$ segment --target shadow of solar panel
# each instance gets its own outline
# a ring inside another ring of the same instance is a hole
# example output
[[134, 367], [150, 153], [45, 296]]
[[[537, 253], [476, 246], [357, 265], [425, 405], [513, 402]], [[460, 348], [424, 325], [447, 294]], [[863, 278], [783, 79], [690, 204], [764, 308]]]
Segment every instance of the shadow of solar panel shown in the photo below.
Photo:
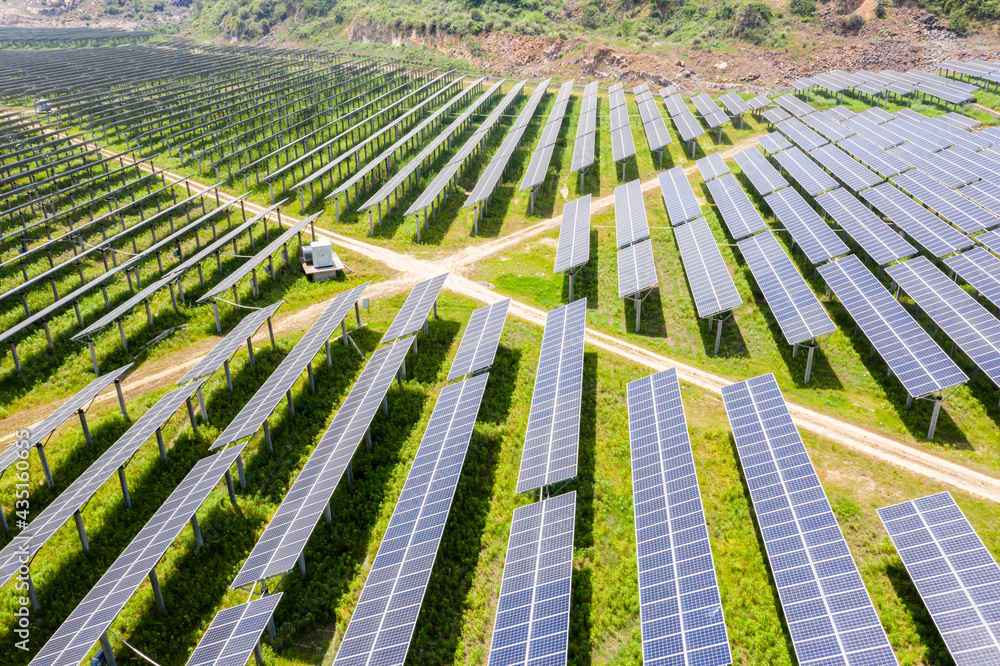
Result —
[[838, 189], [816, 198], [816, 201], [833, 220], [880, 266], [917, 254], [918, 250], [905, 240], [856, 198], [844, 189]]
[[719, 153], [713, 153], [697, 160], [696, 164], [703, 178], [706, 182], [727, 174], [732, 173]]
[[235, 589], [287, 572], [294, 565], [350, 462], [413, 342], [413, 338], [407, 338], [375, 351], [328, 428], [315, 448], [231, 585]]
[[645, 664], [720, 666], [732, 663], [724, 616], [676, 370], [670, 369], [629, 383], [627, 389], [634, 500], [643, 660]]
[[779, 165], [793, 178], [806, 193], [812, 196], [816, 196], [824, 192], [835, 189], [839, 186], [837, 182], [799, 149], [795, 146], [774, 156]]
[[1000, 306], [1000, 259], [981, 247], [976, 247], [948, 259], [944, 262], [947, 267], [952, 270], [989, 300], [995, 306]]
[[753, 186], [762, 197], [788, 186], [788, 183], [756, 148], [752, 147], [736, 153], [733, 157]]
[[956, 664], [960, 666], [1000, 663], [1000, 632], [997, 628], [997, 616], [1000, 606], [1000, 568], [949, 493], [941, 493], [878, 509], [878, 513], [909, 574]]
[[766, 229], [767, 226], [734, 175], [727, 173], [707, 183], [710, 194], [733, 238], [739, 240]]
[[921, 256], [888, 268], [887, 273], [993, 382], [1000, 387], [1000, 322], [961, 287], [951, 280], [925, 257]]
[[946, 220], [954, 225], [966, 234], [979, 232], [1000, 225], [1000, 218], [986, 210], [927, 175], [916, 170], [893, 177], [892, 182]]
[[766, 202], [812, 264], [818, 264], [848, 253], [849, 249], [834, 231], [793, 188], [787, 188], [764, 198]]
[[773, 375], [769, 374], [723, 387], [722, 396], [766, 551], [796, 655], [800, 664], [864, 664], [874, 666], [893, 666], [898, 663], [835, 517]]
[[79, 664], [107, 629], [178, 535], [246, 446], [240, 445], [203, 458], [191, 470], [96, 584], [32, 659], [31, 664], [38, 666], [60, 664]]
[[392, 516], [334, 661], [334, 666], [400, 666], [404, 663], [448, 517], [488, 377], [484, 374], [444, 388], [440, 393]]
[[284, 302], [279, 301], [264, 308], [253, 311], [245, 317], [205, 356], [180, 379], [175, 384], [182, 385], [198, 378], [210, 376], [244, 344], [274, 313]]
[[217, 438], [209, 449], [214, 450], [255, 434], [323, 345], [334, 333], [371, 283], [367, 282], [338, 295], [303, 336], [250, 400]]
[[640, 181], [637, 179], [616, 187], [614, 191], [617, 247], [621, 248], [651, 237], [644, 205]]
[[671, 225], [675, 226], [702, 216], [702, 211], [684, 171], [684, 167], [678, 166], [658, 174], [660, 188]]
[[432, 309], [449, 274], [444, 273], [415, 285], [395, 318], [380, 342], [386, 343], [417, 332], [420, 330]]
[[514, 512], [490, 649], [489, 666], [524, 666], [565, 664], [567, 659], [576, 495], [574, 491], [533, 504], [517, 508]]
[[853, 319], [912, 397], [920, 397], [964, 383], [968, 378], [874, 276], [856, 256], [852, 255], [820, 267], [819, 272]]
[[448, 375], [449, 381], [474, 373], [492, 366], [511, 300], [510, 298], [479, 308], [473, 312]]
[[568, 202], [563, 209], [560, 233], [554, 266], [554, 273], [560, 273], [585, 264], [589, 261], [590, 249], [591, 203], [592, 195], [588, 194]]
[[264, 596], [237, 606], [225, 609], [216, 614], [201, 640], [187, 662], [186, 666], [244, 666], [251, 655], [281, 598], [283, 593]]
[[704, 218], [699, 218], [675, 229], [675, 235], [698, 315], [701, 319], [737, 308], [742, 304], [742, 300], [730, 274], [710, 228]]
[[831, 173], [847, 187], [856, 192], [876, 185], [884, 181], [881, 177], [857, 161], [837, 146], [830, 144], [813, 150], [809, 155]]
[[586, 299], [581, 299], [548, 313], [540, 352], [516, 490], [519, 494], [534, 491], [576, 476], [582, 391], [586, 318]]
[[925, 208], [890, 183], [885, 183], [858, 193], [867, 201], [907, 234], [919, 245], [938, 258], [974, 246], [973, 241]]
[[833, 333], [836, 328], [829, 316], [772, 233], [767, 232], [740, 241], [738, 246], [788, 343], [792, 345], [804, 343]]

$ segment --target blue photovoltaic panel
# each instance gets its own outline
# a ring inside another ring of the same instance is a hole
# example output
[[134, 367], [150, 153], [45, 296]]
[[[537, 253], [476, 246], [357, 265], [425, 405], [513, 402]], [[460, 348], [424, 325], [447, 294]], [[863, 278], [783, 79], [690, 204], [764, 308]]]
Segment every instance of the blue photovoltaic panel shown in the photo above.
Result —
[[1000, 211], [1000, 177], [995, 181], [983, 180], [958, 189], [955, 191], [987, 210], [996, 214]]
[[1000, 254], [1000, 230], [996, 230], [980, 234], [975, 237], [976, 241], [995, 253]]
[[775, 102], [782, 108], [796, 117], [803, 117], [817, 110], [814, 107], [791, 94], [785, 94], [775, 99]]
[[507, 299], [479, 308], [473, 312], [448, 375], [449, 382], [492, 366], [499, 341], [505, 322], [511, 299]]
[[735, 154], [734, 159], [753, 186], [762, 197], [788, 186], [788, 183], [765, 157], [755, 148], [751, 147]]
[[706, 184], [723, 220], [734, 239], [740, 240], [768, 228], [766, 224], [734, 175], [729, 173], [710, 181]]
[[754, 509], [798, 662], [803, 666], [837, 665], [894, 666], [898, 664], [845, 540], [773, 374], [768, 374], [721, 388], [723, 400]]
[[1000, 164], [991, 159], [985, 159], [980, 155], [960, 146], [955, 146], [935, 154], [938, 163], [948, 165], [948, 169], [953, 169], [957, 172], [972, 174], [973, 180], [980, 179], [988, 179], [995, 180], [1000, 177]]
[[765, 197], [765, 201], [778, 219], [806, 255], [812, 264], [819, 264], [835, 257], [849, 253], [849, 249], [834, 231], [794, 189], [787, 188]]
[[1000, 307], [1000, 259], [981, 247], [977, 247], [945, 260], [945, 264], [984, 296], [995, 306]]
[[837, 182], [798, 148], [794, 147], [773, 156], [779, 164], [799, 185], [809, 195], [816, 196], [824, 192], [835, 189], [839, 186]]
[[843, 149], [860, 162], [884, 178], [888, 178], [912, 169], [911, 165], [884, 150], [861, 137], [854, 137], [838, 144], [838, 147]]
[[878, 509], [878, 513], [902, 560], [957, 666], [980, 666], [1000, 663], [1000, 568], [949, 493], [940, 493]]
[[253, 311], [241, 320], [220, 342], [175, 384], [181, 385], [199, 378], [211, 375], [241, 347], [274, 313], [283, 304], [283, 300], [264, 308]]
[[582, 392], [587, 300], [581, 299], [548, 313], [537, 367], [516, 492], [525, 493], [573, 478], [577, 472], [581, 400]]
[[554, 273], [560, 273], [588, 263], [590, 257], [591, 193], [571, 201], [567, 202], [563, 209], [560, 233], [554, 265]]
[[65, 620], [31, 661], [33, 666], [78, 666], [165, 553], [169, 547], [244, 449], [244, 444], [208, 456], [197, 463], [155, 513], [97, 583]]
[[650, 233], [646, 214], [640, 181], [637, 179], [616, 187], [614, 191], [617, 247], [622, 248], [650, 237]]
[[776, 125], [777, 129], [799, 147], [807, 152], [826, 144], [830, 142], [808, 127], [795, 117], [781, 122]]
[[675, 236], [699, 318], [707, 317], [737, 308], [742, 304], [742, 299], [736, 287], [709, 226], [704, 218], [699, 218], [675, 229]]
[[763, 112], [762, 117], [767, 121], [773, 125], [777, 125], [778, 123], [793, 117], [781, 108], [772, 108]]
[[973, 241], [901, 191], [891, 183], [885, 183], [876, 187], [867, 189], [859, 194], [908, 235], [919, 245], [938, 258], [974, 246]]
[[921, 327], [907, 310], [903, 308], [856, 256], [852, 255], [820, 267], [819, 272], [891, 370], [899, 379], [911, 397], [921, 397], [965, 383], [968, 378]]
[[658, 281], [651, 241], [648, 239], [618, 250], [617, 257], [619, 298], [626, 298], [657, 286]]
[[826, 139], [833, 142], [837, 142], [848, 138], [855, 135], [855, 131], [848, 128], [824, 113], [820, 112], [809, 114], [803, 118], [803, 122]]
[[773, 132], [762, 136], [757, 140], [765, 151], [773, 155], [787, 149], [791, 148], [793, 144], [787, 140], [784, 136], [777, 132]]
[[671, 225], [675, 226], [702, 216], [702, 212], [691, 186], [681, 166], [677, 166], [658, 175], [659, 184]]
[[959, 187], [974, 181], [978, 178], [973, 174], [953, 165], [947, 163], [938, 158], [936, 154], [909, 142], [888, 151], [889, 154], [899, 158], [914, 166], [916, 170], [941, 182], [950, 188]]
[[918, 124], [906, 120], [901, 118], [897, 118], [885, 124], [885, 127], [898, 135], [903, 136], [906, 140], [933, 152], [952, 146], [954, 142], [947, 138], [940, 136], [941, 133], [929, 132]]
[[858, 141], [861, 137], [878, 148], [885, 150], [903, 144], [907, 139], [893, 132], [888, 128], [878, 124], [866, 116], [864, 112], [856, 117], [843, 121], [844, 125], [857, 132], [859, 136], [846, 140], [852, 142]]
[[951, 280], [925, 257], [921, 256], [888, 268], [887, 273], [914, 301], [994, 383], [1000, 386], [1000, 322], [960, 286]]
[[130, 363], [126, 365], [104, 374], [93, 380], [85, 387], [76, 394], [68, 399], [39, 424], [31, 428], [28, 438], [28, 447], [34, 446], [42, 442], [66, 420], [77, 413], [81, 409], [85, 409], [88, 404], [107, 387], [121, 378], [132, 368], [134, 364]]
[[787, 342], [792, 345], [804, 343], [833, 333], [836, 328], [829, 316], [772, 233], [767, 232], [742, 240], [738, 245]]
[[883, 181], [882, 177], [869, 169], [849, 155], [839, 147], [831, 144], [817, 149], [810, 153], [811, 157], [831, 173], [846, 186], [856, 192], [876, 185]]
[[693, 141], [705, 133], [704, 129], [698, 122], [694, 115], [685, 107], [678, 115], [672, 115], [672, 120], [680, 136], [682, 141], [687, 142]]
[[488, 666], [563, 666], [567, 661], [576, 495], [574, 491], [518, 508], [514, 511], [490, 648]]
[[449, 274], [444, 273], [415, 285], [395, 318], [383, 337], [381, 343], [387, 343], [420, 330], [431, 311]]
[[629, 383], [627, 387], [643, 656], [644, 666], [720, 666], [733, 663], [717, 580], [676, 370], [669, 369]]
[[1000, 218], [986, 210], [922, 172], [916, 170], [894, 177], [892, 182], [946, 220], [953, 224], [966, 234], [974, 233], [995, 227], [1000, 225]]
[[251, 655], [281, 598], [283, 593], [279, 592], [220, 611], [213, 619], [206, 632], [185, 666], [244, 666]]
[[703, 178], [706, 182], [730, 173], [732, 173], [719, 153], [713, 153], [705, 157], [698, 159], [696, 163], [699, 170]]
[[488, 378], [488, 373], [446, 387], [441, 391], [374, 561], [337, 653], [333, 666], [403, 666], [448, 517]]
[[918, 250], [905, 240], [849, 192], [843, 189], [838, 189], [816, 198], [816, 201], [833, 220], [873, 259], [882, 266], [918, 253]]

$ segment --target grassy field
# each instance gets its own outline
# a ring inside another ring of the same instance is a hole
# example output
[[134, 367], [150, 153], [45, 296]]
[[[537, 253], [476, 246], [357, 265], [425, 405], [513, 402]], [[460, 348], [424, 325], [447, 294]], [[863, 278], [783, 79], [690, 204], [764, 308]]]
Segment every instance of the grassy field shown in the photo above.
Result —
[[[306, 549], [307, 578], [291, 573], [280, 588], [286, 592], [276, 615], [278, 640], [265, 639], [266, 658], [278, 664], [330, 663], [341, 638], [383, 534], [474, 302], [446, 294], [441, 298], [441, 320], [431, 321], [431, 336], [408, 363], [409, 380], [389, 392], [390, 415], [373, 421], [373, 450], [360, 446], [353, 462], [355, 483], [342, 483], [333, 497], [334, 528], [321, 521]], [[507, 324], [409, 655], [410, 664], [485, 664], [512, 511], [530, 498], [513, 494], [541, 339], [540, 329], [512, 319]], [[258, 437], [245, 453], [249, 489], [240, 494], [240, 513], [232, 511], [221, 483], [198, 513], [207, 546], [197, 550], [187, 527], [157, 568], [168, 610], [158, 615], [146, 582], [111, 628], [163, 665], [182, 665], [217, 610], [243, 601], [246, 595], [227, 590], [232, 579], [363, 365], [358, 356], [336, 346], [333, 369], [316, 360], [317, 393], [311, 396], [303, 378], [295, 386], [296, 417], [289, 419], [281, 407], [271, 419], [276, 454], [269, 455]], [[585, 358], [579, 478], [569, 487], [579, 491], [572, 600], [571, 664], [639, 664], [641, 655], [625, 385], [648, 371], [588, 347]], [[241, 353], [234, 367], [236, 397], [230, 397], [221, 378], [213, 378], [207, 392], [210, 419], [195, 436], [183, 416], [175, 416], [168, 431], [169, 464], [159, 464], [155, 447], [148, 442], [128, 468], [134, 507], [124, 511], [116, 482], [108, 481], [84, 512], [93, 549], [81, 552], [73, 525], [64, 526], [35, 559], [32, 569], [44, 609], [31, 635], [36, 650], [89, 589], [295, 341], [292, 334], [279, 339], [280, 353], [262, 347], [253, 369]], [[795, 664], [721, 402], [715, 396], [685, 385], [684, 396], [730, 637], [737, 664]], [[806, 442], [894, 648], [904, 664], [947, 664], [944, 648], [873, 510], [880, 506], [941, 490], [941, 486], [853, 454], [807, 433]], [[98, 454], [86, 450], [76, 429], [69, 427], [49, 448], [59, 487], [64, 486]], [[955, 496], [986, 543], [1000, 556], [1000, 517], [990, 504], [955, 492]], [[356, 339], [369, 354], [403, 297], [377, 302]], [[106, 448], [127, 426], [110, 406], [92, 421], [98, 449]], [[35, 466], [32, 511], [37, 511], [53, 498]], [[26, 664], [27, 655], [7, 649], [0, 659], [5, 664]], [[150, 395], [132, 403], [133, 418], [156, 398]], [[1, 604], [12, 612], [16, 596], [8, 588]], [[11, 641], [10, 624], [0, 628], [0, 640]], [[142, 663], [122, 649], [121, 663]]]

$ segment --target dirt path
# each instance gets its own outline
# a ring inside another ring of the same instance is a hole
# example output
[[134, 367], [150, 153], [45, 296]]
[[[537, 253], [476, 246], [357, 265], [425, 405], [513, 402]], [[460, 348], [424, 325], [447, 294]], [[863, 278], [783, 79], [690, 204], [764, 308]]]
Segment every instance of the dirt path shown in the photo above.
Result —
[[[1000, 479], [967, 468], [914, 447], [798, 405], [787, 403], [797, 426], [823, 436], [836, 443], [910, 471], [996, 502], [1000, 502]], [[432, 261], [397, 252], [377, 245], [317, 228], [317, 234], [328, 238], [337, 246], [363, 254], [400, 273], [397, 277], [381, 285], [379, 292], [383, 295], [405, 291], [411, 284], [451, 269], [445, 288], [488, 304], [506, 297], [456, 273], [507, 248], [557, 227], [562, 218], [556, 216], [509, 235]], [[587, 330], [587, 340], [592, 345], [657, 371], [675, 366], [682, 380], [716, 393], [731, 382], [725, 378], [655, 353], [608, 334]], [[164, 370], [148, 373], [141, 370], [126, 383], [126, 396], [137, 394], [170, 382], [182, 372], [183, 361]], [[275, 320], [279, 331], [302, 328], [318, 314], [324, 304], [317, 304]], [[512, 301], [510, 313], [540, 326], [544, 326], [546, 312], [517, 301]], [[592, 210], [598, 213], [613, 204], [613, 195], [595, 200]], [[754, 139], [747, 139], [723, 152], [726, 157], [754, 143]], [[658, 179], [652, 178], [641, 184], [644, 192], [658, 187]], [[282, 221], [289, 226], [299, 221], [294, 215], [282, 214]], [[259, 214], [264, 207], [247, 202], [246, 209], [253, 214]], [[166, 171], [166, 179], [174, 181], [181, 180], [183, 176]], [[230, 194], [219, 193], [224, 202], [234, 199]], [[191, 181], [192, 187], [203, 188], [208, 186]], [[170, 360], [164, 358], [158, 364], [170, 364]], [[688, 174], [697, 167], [692, 166], [685, 169]], [[139, 168], [152, 169], [144, 162]]]

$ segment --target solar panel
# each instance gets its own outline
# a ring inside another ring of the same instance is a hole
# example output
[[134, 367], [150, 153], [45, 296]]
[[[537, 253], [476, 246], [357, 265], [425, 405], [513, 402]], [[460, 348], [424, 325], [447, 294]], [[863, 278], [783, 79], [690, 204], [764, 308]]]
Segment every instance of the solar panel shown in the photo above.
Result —
[[842, 227], [845, 231], [878, 265], [882, 266], [917, 254], [918, 250], [905, 240], [857, 199], [844, 189], [839, 189], [817, 197], [816, 201], [835, 222]]
[[628, 124], [616, 130], [611, 131], [613, 161], [618, 162], [625, 161], [635, 156], [635, 147], [630, 127]]
[[948, 122], [959, 129], [966, 130], [970, 130], [978, 127], [981, 123], [976, 119], [953, 112], [949, 112], [940, 117], [942, 121]]
[[788, 183], [763, 155], [756, 148], [750, 147], [733, 155], [735, 160], [745, 175], [760, 195], [765, 196], [788, 186]]
[[685, 108], [680, 114], [671, 117], [674, 123], [680, 136], [682, 141], [687, 142], [693, 141], [704, 134], [705, 132], [694, 116]]
[[1000, 568], [949, 493], [942, 492], [933, 495], [878, 509], [878, 513], [928, 611], [956, 664], [963, 666], [1000, 663], [1000, 630], [996, 627], [1000, 593]]
[[779, 164], [810, 196], [816, 196], [824, 192], [835, 189], [840, 185], [796, 146], [773, 156]]
[[571, 80], [564, 83], [560, 88], [553, 108], [549, 115], [520, 186], [520, 190], [530, 189], [539, 185], [543, 182], [548, 170], [555, 145], [563, 123], [568, 99], [572, 89], [573, 81]]
[[873, 107], [865, 110], [858, 114], [860, 117], [864, 117], [877, 125], [880, 125], [893, 119], [893, 116], [887, 112], [877, 107]]
[[792, 143], [787, 140], [784, 136], [777, 132], [773, 132], [757, 138], [761, 146], [767, 152], [773, 155], [787, 149], [792, 148]]
[[732, 663], [723, 610], [676, 369], [672, 368], [628, 383], [627, 390], [636, 536], [643, 660], [647, 664], [721, 666]]
[[646, 216], [640, 181], [637, 179], [614, 188], [617, 248], [621, 248], [650, 237], [650, 233]]
[[656, 286], [658, 281], [652, 249], [651, 240], [646, 240], [620, 249], [617, 254], [618, 274], [619, 297], [625, 298]]
[[772, 233], [767, 232], [740, 241], [738, 245], [788, 344], [792, 345], [805, 343], [832, 334], [836, 328], [829, 316]]
[[886, 124], [893, 132], [904, 137], [908, 141], [916, 144], [932, 152], [937, 152], [953, 145], [955, 143], [947, 138], [941, 136], [941, 133], [933, 132], [929, 132], [925, 129], [922, 129], [920, 125], [897, 117], [896, 119]]
[[666, 127], [664, 120], [657, 107], [655, 100], [650, 95], [640, 104], [640, 112], [644, 116], [643, 125], [649, 149], [654, 152], [662, 150], [672, 142], [671, 137]]
[[772, 373], [721, 388], [723, 400], [752, 502], [795, 652], [799, 664], [865, 664], [871, 666], [894, 666], [898, 663], [811, 461]]
[[659, 173], [658, 178], [662, 195], [671, 225], [675, 226], [699, 217], [703, 214], [682, 166], [677, 166], [666, 171]]
[[471, 316], [448, 376], [448, 382], [464, 376], [468, 376], [492, 366], [505, 322], [511, 299], [507, 299], [476, 309]]
[[1000, 179], [1000, 163], [991, 159], [985, 159], [979, 154], [960, 146], [955, 146], [935, 154], [938, 159], [939, 163], [953, 165], [965, 172], [971, 173], [976, 178], [995, 180]]
[[413, 338], [407, 338], [376, 350], [359, 377], [328, 428], [312, 452], [231, 585], [235, 589], [285, 573], [294, 566], [320, 517], [330, 500], [387, 392], [413, 342]]
[[947, 266], [984, 296], [995, 306], [1000, 307], [1000, 260], [982, 247], [976, 247], [948, 259], [944, 262]]
[[730, 92], [720, 97], [720, 100], [725, 106], [731, 115], [736, 116], [749, 112], [751, 109], [747, 103], [734, 92]]
[[702, 318], [708, 317], [737, 308], [742, 304], [742, 299], [734, 283], [710, 228], [704, 218], [699, 218], [675, 229], [675, 235], [698, 315]]
[[828, 116], [839, 122], [843, 122], [843, 121], [856, 116], [857, 114], [841, 105], [825, 110], [824, 113]]
[[1000, 178], [996, 181], [983, 180], [955, 190], [964, 197], [973, 201], [989, 211], [995, 213], [1000, 211]]
[[583, 136], [577, 138], [574, 147], [574, 151], [572, 159], [571, 171], [575, 173], [582, 171], [592, 165], [595, 159], [595, 134], [592, 132]]
[[337, 296], [287, 355], [250, 400], [213, 443], [209, 450], [214, 450], [255, 434], [266, 420], [322, 346], [330, 338], [371, 283], [367, 282]]
[[879, 125], [864, 113], [844, 121], [845, 126], [857, 132], [857, 134], [876, 146], [884, 150], [903, 144], [907, 140], [903, 136], [896, 134], [887, 126]]
[[975, 245], [970, 239], [929, 211], [890, 183], [883, 184], [863, 191], [860, 195], [900, 228], [922, 247], [938, 258]]
[[794, 189], [788, 187], [765, 198], [767, 204], [813, 265], [818, 264], [848, 253], [849, 249], [834, 231]]
[[925, 257], [921, 256], [888, 268], [887, 273], [914, 301], [994, 383], [1000, 386], [1000, 322], [961, 287], [939, 270]]
[[563, 209], [559, 240], [554, 265], [554, 273], [560, 273], [588, 263], [590, 254], [591, 195], [588, 194], [568, 202]]
[[963, 129], [958, 129], [948, 122], [940, 118], [926, 118], [922, 125], [930, 131], [935, 132], [943, 138], [961, 148], [973, 153], [992, 146], [994, 142], [989, 137], [971, 133]]
[[775, 99], [775, 102], [782, 108], [796, 117], [803, 117], [817, 110], [812, 106], [791, 94], [785, 94]]
[[726, 174], [732, 173], [719, 153], [713, 153], [697, 160], [696, 164], [703, 178], [706, 182], [714, 179]]
[[241, 347], [275, 312], [284, 302], [279, 301], [264, 308], [253, 311], [245, 317], [206, 355], [180, 379], [175, 384], [181, 385], [199, 378], [209, 376], [213, 373]]
[[822, 136], [830, 141], [835, 143], [855, 135], [856, 132], [848, 128], [830, 117], [823, 112], [817, 112], [804, 117], [803, 122]]
[[220, 611], [214, 618], [189, 659], [186, 666], [244, 666], [255, 648], [283, 594], [279, 592]]
[[883, 178], [889, 178], [903, 172], [910, 170], [912, 166], [861, 137], [855, 137], [842, 142], [837, 145]]
[[707, 183], [710, 194], [733, 238], [738, 240], [752, 235], [767, 228], [766, 224], [735, 177], [729, 173]]
[[85, 504], [117, 469], [126, 464], [146, 440], [203, 384], [204, 379], [168, 393], [161, 398], [151, 407], [110, 447], [21, 531], [0, 553], [0, 587], [11, 579], [24, 561], [34, 556], [71, 516]]
[[481, 375], [443, 388], [438, 398], [397, 503], [337, 653], [334, 665], [379, 664], [385, 666], [403, 666], [451, 507], [489, 375]]
[[243, 444], [209, 456], [198, 461], [191, 470], [101, 578], [30, 662], [36, 666], [59, 664], [79, 664], [110, 625], [191, 518], [243, 450]]
[[777, 125], [778, 123], [793, 117], [781, 108], [773, 108], [766, 111], [762, 114], [763, 118], [773, 125]]
[[960, 168], [955, 168], [939, 159], [936, 154], [921, 148], [915, 144], [906, 143], [890, 150], [889, 154], [896, 156], [914, 166], [919, 170], [950, 187], [958, 187], [976, 180], [976, 176]]
[[449, 274], [444, 273], [416, 284], [411, 291], [399, 312], [381, 340], [383, 344], [417, 332], [420, 330], [432, 309]]
[[721, 108], [717, 104], [707, 93], [702, 93], [690, 99], [695, 106], [699, 114], [706, 118], [722, 112]]
[[524, 666], [565, 664], [567, 660], [576, 496], [575, 491], [518, 508], [514, 511], [490, 648], [489, 666]]
[[593, 81], [585, 86], [581, 113], [579, 117], [572, 161], [571, 171], [575, 173], [584, 170], [593, 164], [595, 157], [594, 152], [596, 124], [598, 81]]
[[584, 357], [584, 342], [586, 323], [586, 298], [548, 312], [541, 348], [516, 489], [517, 493], [531, 492], [576, 476]]
[[946, 220], [953, 224], [966, 234], [979, 232], [1000, 225], [1000, 218], [986, 210], [922, 172], [916, 170], [893, 177], [892, 182]]
[[664, 98], [665, 103], [669, 116], [673, 119], [685, 112], [690, 113], [690, 112], [683, 99], [680, 94], [674, 94]]
[[747, 100], [747, 103], [756, 111], [766, 108], [772, 105], [771, 100], [765, 96], [761, 95], [757, 95]]
[[133, 363], [129, 363], [93, 380], [76, 394], [68, 399], [40, 423], [29, 430], [27, 449], [42, 442], [59, 427], [62, 423], [82, 409], [83, 409], [106, 388], [118, 380], [123, 379], [125, 374], [131, 370]]
[[900, 380], [910, 396], [920, 397], [964, 383], [968, 378], [873, 275], [855, 255], [819, 267], [819, 272], [891, 370]]
[[1000, 255], [1000, 231], [991, 231], [978, 235], [974, 239], [987, 248]]
[[794, 117], [776, 124], [776, 128], [794, 143], [807, 152], [819, 147], [828, 143], [828, 141]]
[[809, 155], [849, 188], [856, 192], [876, 185], [884, 181], [881, 177], [857, 161], [837, 146], [829, 144], [813, 151]]

